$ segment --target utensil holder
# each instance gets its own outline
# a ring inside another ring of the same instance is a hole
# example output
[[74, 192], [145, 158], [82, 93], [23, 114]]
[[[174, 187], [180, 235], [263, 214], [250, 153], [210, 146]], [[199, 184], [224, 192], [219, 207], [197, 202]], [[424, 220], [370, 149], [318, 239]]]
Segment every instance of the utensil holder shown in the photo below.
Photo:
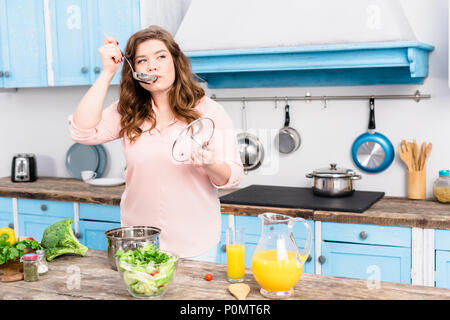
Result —
[[407, 186], [408, 198], [411, 199], [415, 199], [422, 200], [426, 199], [426, 170], [421, 170], [423, 171], [407, 171]]

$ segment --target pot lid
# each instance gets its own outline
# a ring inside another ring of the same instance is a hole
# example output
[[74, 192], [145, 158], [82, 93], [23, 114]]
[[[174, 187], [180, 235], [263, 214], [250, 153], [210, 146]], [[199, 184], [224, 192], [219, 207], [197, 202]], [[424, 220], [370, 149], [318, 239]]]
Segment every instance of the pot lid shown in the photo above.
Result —
[[323, 177], [330, 177], [335, 178], [346, 177], [350, 177], [356, 175], [356, 172], [350, 169], [337, 167], [337, 164], [333, 163], [328, 167], [318, 169], [313, 171], [312, 176]]

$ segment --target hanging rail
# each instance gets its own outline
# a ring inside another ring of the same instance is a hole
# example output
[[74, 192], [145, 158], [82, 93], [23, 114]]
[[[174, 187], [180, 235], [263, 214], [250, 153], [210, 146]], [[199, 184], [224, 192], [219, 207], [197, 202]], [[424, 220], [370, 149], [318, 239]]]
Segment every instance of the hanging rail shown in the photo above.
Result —
[[417, 103], [422, 99], [432, 98], [430, 94], [421, 94], [418, 89], [413, 95], [364, 95], [342, 96], [312, 96], [308, 93], [304, 96], [286, 96], [264, 97], [216, 97], [215, 93], [210, 98], [217, 101], [284, 101], [303, 100], [307, 102], [314, 100], [326, 101], [331, 100], [347, 100], [368, 99], [372, 98], [377, 99], [414, 99]]

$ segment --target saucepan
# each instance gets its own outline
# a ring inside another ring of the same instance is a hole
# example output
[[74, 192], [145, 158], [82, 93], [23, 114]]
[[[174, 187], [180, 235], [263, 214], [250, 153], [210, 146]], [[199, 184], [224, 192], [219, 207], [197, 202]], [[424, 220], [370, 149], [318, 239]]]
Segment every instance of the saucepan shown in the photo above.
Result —
[[315, 170], [311, 173], [306, 174], [306, 178], [313, 178], [313, 184], [312, 189], [314, 194], [321, 196], [328, 197], [339, 197], [352, 195], [354, 191], [353, 184], [353, 180], [358, 180], [362, 178], [362, 176], [357, 174], [354, 170], [343, 168], [338, 168], [336, 163], [331, 163], [330, 167], [322, 168]]

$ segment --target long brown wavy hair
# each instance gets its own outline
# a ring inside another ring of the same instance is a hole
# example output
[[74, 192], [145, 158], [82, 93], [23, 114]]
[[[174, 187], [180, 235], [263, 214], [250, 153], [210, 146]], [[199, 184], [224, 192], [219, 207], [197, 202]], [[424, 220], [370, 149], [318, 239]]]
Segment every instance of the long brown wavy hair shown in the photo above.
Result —
[[[201, 115], [195, 108], [200, 100], [205, 94], [203, 88], [197, 83], [191, 70], [191, 65], [189, 60], [184, 54], [169, 32], [158, 26], [151, 26], [137, 32], [130, 37], [127, 43], [125, 54], [129, 61], [133, 64], [136, 51], [139, 44], [147, 40], [154, 39], [162, 41], [166, 46], [173, 58], [175, 70], [175, 79], [173, 84], [169, 91], [169, 103], [173, 113], [179, 119], [189, 123], [199, 118]], [[148, 119], [151, 123], [151, 131], [156, 125], [156, 117], [154, 111], [152, 110], [151, 93], [142, 87], [137, 80], [132, 77], [132, 71], [128, 63], [123, 63], [122, 70], [120, 88], [120, 95], [118, 105], [118, 111], [121, 116], [121, 127], [120, 136], [127, 136], [132, 144], [144, 131], [139, 127]]]

